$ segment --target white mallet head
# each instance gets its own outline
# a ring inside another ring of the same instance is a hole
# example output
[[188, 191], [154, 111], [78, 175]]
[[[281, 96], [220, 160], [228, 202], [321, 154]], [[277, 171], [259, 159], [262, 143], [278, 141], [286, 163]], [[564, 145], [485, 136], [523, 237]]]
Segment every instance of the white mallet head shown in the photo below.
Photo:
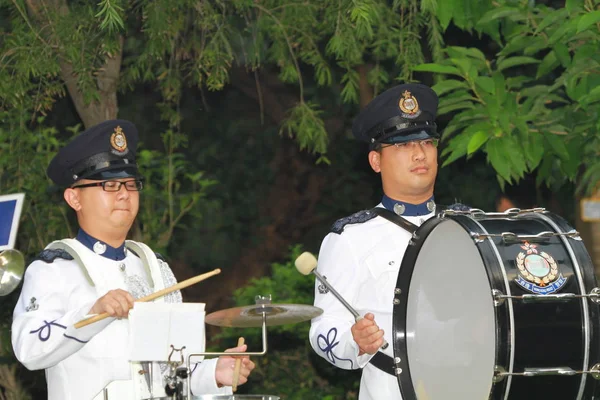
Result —
[[306, 275], [310, 274], [317, 266], [317, 259], [312, 253], [308, 252], [303, 252], [295, 261], [295, 265], [297, 269], [301, 274]]

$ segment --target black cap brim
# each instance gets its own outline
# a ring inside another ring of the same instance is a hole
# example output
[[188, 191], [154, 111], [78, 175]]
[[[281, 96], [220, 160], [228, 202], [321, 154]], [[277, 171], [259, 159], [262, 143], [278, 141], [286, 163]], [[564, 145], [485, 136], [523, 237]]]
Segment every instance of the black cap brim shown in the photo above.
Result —
[[81, 179], [96, 180], [109, 180], [113, 179], [134, 178], [140, 178], [137, 168], [133, 167], [126, 168], [105, 170], [83, 178]]
[[439, 134], [434, 130], [428, 130], [422, 129], [415, 131], [407, 133], [408, 132], [400, 132], [394, 136], [393, 134], [386, 138], [380, 141], [380, 143], [387, 144], [403, 143], [418, 140], [423, 140], [435, 138], [439, 138]]

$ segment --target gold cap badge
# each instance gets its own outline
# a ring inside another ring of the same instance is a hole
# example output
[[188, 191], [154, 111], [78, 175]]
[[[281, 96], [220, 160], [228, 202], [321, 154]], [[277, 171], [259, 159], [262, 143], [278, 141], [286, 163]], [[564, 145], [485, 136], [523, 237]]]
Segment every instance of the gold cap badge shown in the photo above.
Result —
[[399, 101], [399, 106], [403, 113], [408, 114], [405, 116], [416, 116], [417, 113], [419, 113], [419, 105], [417, 100], [407, 89], [403, 93], [403, 97]]
[[127, 150], [127, 142], [125, 134], [120, 126], [117, 126], [111, 136], [110, 141], [112, 147], [119, 152], [123, 152]]

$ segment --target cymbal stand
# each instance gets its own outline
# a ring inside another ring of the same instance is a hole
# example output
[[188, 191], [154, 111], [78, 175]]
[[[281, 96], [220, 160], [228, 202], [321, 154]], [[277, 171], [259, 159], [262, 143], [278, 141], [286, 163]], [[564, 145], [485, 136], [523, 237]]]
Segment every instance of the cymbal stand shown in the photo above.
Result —
[[[261, 327], [262, 331], [262, 352], [206, 352], [189, 354], [186, 360], [187, 378], [187, 386], [186, 391], [188, 400], [192, 400], [191, 393], [191, 357], [210, 356], [264, 356], [267, 352], [267, 315], [271, 301], [270, 296], [263, 297], [257, 296], [256, 303], [265, 309], [262, 313], [262, 323]], [[260, 312], [260, 309], [256, 309], [257, 312]]]

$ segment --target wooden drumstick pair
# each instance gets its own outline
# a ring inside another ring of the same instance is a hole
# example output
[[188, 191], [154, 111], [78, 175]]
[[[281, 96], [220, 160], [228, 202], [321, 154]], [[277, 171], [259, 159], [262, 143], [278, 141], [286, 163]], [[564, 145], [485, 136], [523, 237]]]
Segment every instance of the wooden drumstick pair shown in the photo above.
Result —
[[[212, 271], [183, 281], [173, 286], [161, 290], [144, 297], [137, 299], [136, 302], [149, 302], [173, 292], [187, 287], [200, 282], [220, 273], [221, 269], [216, 269]], [[108, 313], [103, 313], [82, 320], [78, 322], [73, 326], [77, 329], [102, 320], [110, 316]]]

